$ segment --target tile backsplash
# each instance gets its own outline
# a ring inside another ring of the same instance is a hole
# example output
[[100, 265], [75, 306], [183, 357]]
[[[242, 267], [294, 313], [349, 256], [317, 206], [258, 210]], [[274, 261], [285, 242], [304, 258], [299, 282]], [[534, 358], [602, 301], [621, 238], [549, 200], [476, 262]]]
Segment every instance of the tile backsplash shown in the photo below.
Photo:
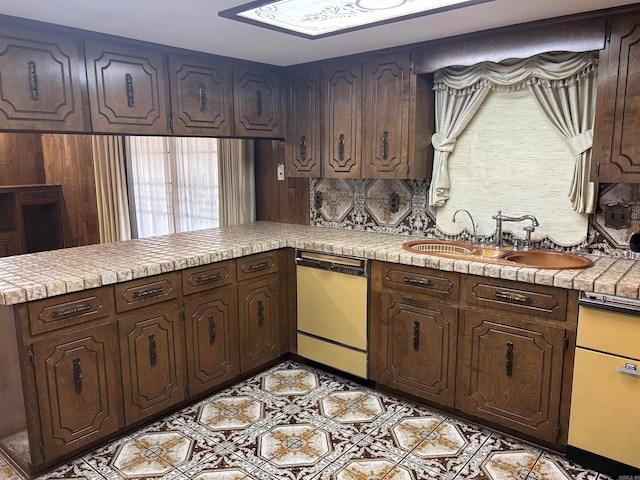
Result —
[[[312, 179], [310, 181], [310, 225], [418, 236], [466, 240], [470, 237], [467, 231], [454, 237], [445, 235], [437, 229], [435, 216], [428, 206], [428, 180]], [[590, 215], [588, 237], [583, 243], [569, 247], [561, 247], [548, 240], [538, 243], [535, 247], [583, 253], [596, 253], [613, 256], [640, 259], [640, 254], [632, 252], [628, 249], [629, 238], [632, 233], [640, 231], [640, 184], [601, 184], [596, 215]], [[619, 205], [631, 214], [624, 225], [613, 227], [605, 214], [611, 206]], [[513, 241], [505, 234], [507, 245]]]

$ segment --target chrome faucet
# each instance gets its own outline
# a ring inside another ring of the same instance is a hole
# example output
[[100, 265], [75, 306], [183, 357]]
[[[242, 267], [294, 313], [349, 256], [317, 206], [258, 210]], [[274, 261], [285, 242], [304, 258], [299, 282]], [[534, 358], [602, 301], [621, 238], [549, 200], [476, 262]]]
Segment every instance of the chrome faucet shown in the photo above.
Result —
[[512, 217], [503, 215], [501, 210], [498, 210], [497, 214], [491, 217], [496, 221], [496, 227], [494, 241], [494, 248], [503, 248], [502, 227], [502, 222], [508, 221], [511, 222], [518, 222], [526, 220], [530, 220], [532, 225], [524, 227], [526, 233], [524, 250], [529, 250], [531, 247], [531, 234], [539, 224], [539, 223], [535, 216], [531, 215], [524, 215], [517, 217]]
[[472, 225], [472, 233], [471, 244], [475, 246], [478, 242], [477, 231], [477, 226], [473, 219], [473, 218], [469, 211], [465, 209], [459, 209], [454, 212], [452, 219], [452, 222], [455, 223], [456, 221], [456, 217], [457, 213], [462, 212], [466, 213], [468, 215]]

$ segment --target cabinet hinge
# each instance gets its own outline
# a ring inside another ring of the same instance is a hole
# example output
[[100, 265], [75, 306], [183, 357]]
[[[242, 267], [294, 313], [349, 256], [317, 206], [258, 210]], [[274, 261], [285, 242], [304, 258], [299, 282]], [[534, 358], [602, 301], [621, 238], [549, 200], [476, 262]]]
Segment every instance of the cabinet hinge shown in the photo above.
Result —
[[414, 64], [413, 59], [411, 54], [410, 53], [409, 60], [409, 70], [410, 72], [413, 71], [414, 67]]
[[33, 346], [30, 346], [29, 353], [29, 360], [32, 366], [35, 366], [35, 360], [34, 355]]
[[184, 386], [185, 394], [188, 397], [190, 397], [190, 390], [189, 385], [187, 382]]
[[607, 22], [606, 30], [606, 34], [605, 40], [606, 44], [610, 44], [611, 39], [612, 29], [610, 21]]
[[185, 311], [184, 307], [179, 310], [179, 320], [182, 322], [186, 321], [185, 320]]
[[169, 132], [171, 132], [173, 131], [172, 120], [172, 116], [169, 116], [167, 119], [167, 128]]
[[40, 450], [43, 461], [46, 460], [45, 457], [45, 450], [44, 445], [42, 442], [40, 445]]
[[564, 340], [564, 350], [567, 350], [569, 346], [569, 340], [568, 336], [565, 335]]
[[557, 428], [557, 439], [561, 438], [560, 437], [561, 432], [561, 428], [559, 425]]
[[600, 175], [600, 161], [598, 161], [596, 165], [596, 177], [599, 177]]

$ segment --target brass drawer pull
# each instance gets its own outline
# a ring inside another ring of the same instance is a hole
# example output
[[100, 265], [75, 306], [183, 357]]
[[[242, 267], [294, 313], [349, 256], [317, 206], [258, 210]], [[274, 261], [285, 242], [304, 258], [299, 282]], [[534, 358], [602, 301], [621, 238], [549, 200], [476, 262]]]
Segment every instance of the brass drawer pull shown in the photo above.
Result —
[[154, 367], [157, 363], [157, 350], [155, 336], [156, 335], [152, 334], [148, 336], [149, 340], [149, 351], [150, 365]]
[[410, 277], [405, 276], [404, 278], [404, 282], [410, 284], [412, 284], [422, 286], [429, 287], [433, 286], [433, 281], [429, 279]]
[[303, 162], [306, 161], [306, 138], [304, 134], [300, 139], [299, 145], [300, 153], [300, 157]]
[[247, 267], [249, 271], [253, 272], [254, 271], [262, 270], [270, 267], [271, 263], [268, 261], [264, 261], [259, 263], [251, 265]]
[[344, 134], [340, 133], [338, 139], [338, 147], [339, 159], [340, 161], [344, 161], [345, 153], [345, 138]]
[[258, 313], [257, 311], [258, 319], [258, 324], [260, 327], [264, 325], [265, 317], [264, 309], [264, 305], [262, 300], [258, 300]]
[[413, 348], [415, 352], [419, 351], [420, 347], [420, 321], [418, 320], [414, 320], [413, 335]]
[[506, 292], [499, 291], [495, 291], [495, 297], [500, 299], [504, 299], [518, 302], [529, 305], [533, 303], [533, 298], [529, 296], [518, 294]]
[[382, 139], [382, 154], [383, 160], [387, 160], [388, 158], [389, 142], [389, 138], [388, 131], [384, 131]]
[[200, 111], [201, 113], [206, 111], [206, 90], [204, 84], [199, 84], [199, 91], [200, 107]]
[[125, 84], [126, 88], [127, 104], [128, 108], [133, 108], [134, 106], [134, 92], [132, 75], [126, 72], [125, 77]]
[[28, 65], [29, 81], [30, 85], [31, 97], [33, 101], [39, 101], [39, 92], [37, 72], [37, 67], [35, 62], [29, 60]]
[[505, 372], [508, 377], [512, 377], [513, 373], [513, 364], [514, 360], [513, 357], [513, 352], [514, 346], [512, 342], [507, 342], [506, 345], [506, 355], [505, 364], [506, 372]]
[[158, 294], [163, 292], [165, 287], [161, 286], [156, 286], [158, 287], [154, 287], [142, 290], [136, 291], [133, 294], [133, 298], [135, 299], [149, 296]]
[[222, 274], [219, 272], [218, 272], [210, 274], [206, 274], [196, 277], [196, 283], [200, 284], [203, 283], [211, 282], [219, 280], [222, 278]]
[[258, 117], [261, 117], [263, 113], [263, 95], [260, 89], [256, 90], [256, 113]]
[[86, 304], [77, 305], [65, 308], [60, 310], [56, 310], [51, 313], [51, 318], [56, 318], [64, 316], [73, 315], [87, 311], [92, 309], [91, 303], [84, 303]]
[[73, 378], [75, 394], [79, 395], [82, 394], [83, 384], [82, 386], [82, 381], [81, 362], [80, 358], [77, 357], [73, 359]]
[[209, 327], [209, 341], [210, 345], [214, 344], [216, 340], [216, 327], [215, 318], [212, 314], [208, 317]]

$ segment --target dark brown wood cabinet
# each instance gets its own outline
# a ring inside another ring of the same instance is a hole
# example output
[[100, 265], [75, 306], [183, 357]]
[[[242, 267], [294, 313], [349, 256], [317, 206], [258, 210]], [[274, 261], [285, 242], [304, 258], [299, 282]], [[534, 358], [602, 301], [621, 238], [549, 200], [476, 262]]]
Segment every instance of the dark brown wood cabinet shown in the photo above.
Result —
[[462, 314], [462, 330], [459, 343], [456, 407], [468, 413], [553, 443], [557, 442], [558, 434], [565, 334], [564, 328], [527, 321], [514, 316], [466, 309]]
[[164, 53], [159, 50], [134, 44], [114, 42], [101, 42], [85, 40], [85, 51], [92, 129], [94, 133], [151, 134], [157, 135], [170, 134], [169, 115], [169, 93]]
[[234, 103], [235, 135], [241, 137], [255, 137], [280, 138], [284, 136], [283, 108], [281, 94], [281, 75], [279, 69], [263, 65], [248, 64], [238, 62], [233, 65]]
[[236, 287], [232, 286], [218, 288], [194, 295], [185, 301], [185, 309], [188, 380], [188, 395], [196, 395], [211, 389], [220, 384], [233, 378], [239, 374], [240, 370], [238, 343], [238, 329], [237, 298]]
[[287, 79], [287, 94], [288, 132], [286, 140], [287, 175], [291, 177], [321, 177], [321, 158], [320, 153], [321, 139], [320, 135], [321, 115], [321, 94], [320, 71], [318, 66], [294, 69], [289, 72]]
[[121, 401], [122, 397], [116, 326], [108, 322], [78, 329], [71, 332], [42, 339], [33, 343], [33, 358], [42, 431], [43, 456], [46, 462], [64, 454], [78, 449], [116, 431], [122, 426], [123, 420]]
[[362, 137], [363, 178], [424, 178], [431, 175], [432, 150], [430, 146], [430, 136], [433, 132], [433, 122], [430, 118], [433, 94], [426, 76], [417, 76], [411, 72], [409, 52], [369, 58], [363, 62]]
[[16, 255], [24, 252], [24, 248], [19, 234], [0, 234], [0, 257], [4, 257], [9, 256]]
[[596, 182], [640, 183], [640, 148], [637, 139], [640, 129], [640, 72], [640, 13], [627, 13], [610, 17], [610, 40], [601, 53], [599, 62], [593, 149], [592, 154], [591, 179]]
[[361, 108], [362, 66], [361, 62], [339, 62], [325, 65], [322, 70], [323, 119], [322, 176], [328, 178], [360, 178], [362, 174], [361, 147]]
[[192, 55], [188, 56], [171, 54], [168, 61], [171, 92], [172, 132], [178, 135], [202, 135], [220, 137], [227, 137], [233, 135], [233, 111], [231, 66], [226, 60], [213, 60], [214, 57], [202, 55]]
[[44, 30], [38, 30], [10, 22], [3, 25], [0, 35], [0, 113], [0, 130], [25, 130], [67, 132], [81, 132], [90, 130], [86, 96], [86, 85], [81, 43], [72, 37], [50, 33]]

